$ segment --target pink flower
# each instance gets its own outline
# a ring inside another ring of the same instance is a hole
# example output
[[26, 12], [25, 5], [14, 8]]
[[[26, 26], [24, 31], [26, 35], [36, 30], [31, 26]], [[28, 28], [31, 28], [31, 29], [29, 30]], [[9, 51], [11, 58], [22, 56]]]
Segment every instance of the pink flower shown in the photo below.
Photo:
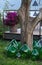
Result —
[[15, 12], [8, 12], [6, 17], [7, 18], [3, 20], [3, 22], [5, 25], [12, 26], [16, 25], [18, 22], [18, 14]]

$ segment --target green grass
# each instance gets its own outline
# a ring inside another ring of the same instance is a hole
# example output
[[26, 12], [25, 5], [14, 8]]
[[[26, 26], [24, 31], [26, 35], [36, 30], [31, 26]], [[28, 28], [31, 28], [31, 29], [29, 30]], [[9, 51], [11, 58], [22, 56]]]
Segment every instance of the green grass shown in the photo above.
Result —
[[23, 59], [13, 58], [15, 57], [11, 58], [7, 57], [6, 54], [4, 54], [5, 49], [4, 51], [5, 48], [9, 43], [10, 42], [2, 39], [0, 39], [0, 65], [42, 65], [42, 61], [33, 61], [29, 59]]

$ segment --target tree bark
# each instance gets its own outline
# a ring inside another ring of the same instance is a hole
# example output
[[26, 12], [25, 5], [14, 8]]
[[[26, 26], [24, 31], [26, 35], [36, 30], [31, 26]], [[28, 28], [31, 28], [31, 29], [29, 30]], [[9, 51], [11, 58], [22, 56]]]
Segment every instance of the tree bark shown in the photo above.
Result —
[[[27, 34], [27, 39], [26, 40], [28, 41], [26, 41], [31, 50], [33, 49], [33, 33], [29, 32]], [[29, 31], [29, 30], [28, 29], [28, 31]]]
[[31, 27], [29, 26], [31, 26], [29, 20], [29, 10], [30, 4], [30, 0], [23, 0], [21, 8], [19, 11], [22, 21], [21, 19], [21, 38], [22, 36], [21, 41], [23, 44], [25, 41], [32, 50], [32, 44], [33, 38], [33, 34], [28, 32], [30, 31], [31, 32], [30, 29], [31, 31]]
[[26, 30], [29, 18], [29, 10], [30, 2], [29, 1], [31, 0], [25, 0], [22, 2], [22, 6], [20, 11], [22, 12], [20, 14], [22, 19], [21, 26], [22, 24], [21, 29], [21, 36], [22, 38], [21, 39], [22, 43], [26, 42], [26, 35], [27, 31], [26, 33], [27, 28]]

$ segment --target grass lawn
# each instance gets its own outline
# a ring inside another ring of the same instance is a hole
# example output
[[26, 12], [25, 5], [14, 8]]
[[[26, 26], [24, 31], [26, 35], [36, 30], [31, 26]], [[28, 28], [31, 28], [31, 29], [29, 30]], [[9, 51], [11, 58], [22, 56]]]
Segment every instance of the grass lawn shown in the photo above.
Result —
[[10, 42], [2, 39], [0, 39], [0, 65], [42, 65], [42, 61], [34, 61], [27, 59], [20, 59], [16, 58], [15, 60], [15, 58], [11, 58], [7, 57], [4, 53], [4, 49], [9, 43]]

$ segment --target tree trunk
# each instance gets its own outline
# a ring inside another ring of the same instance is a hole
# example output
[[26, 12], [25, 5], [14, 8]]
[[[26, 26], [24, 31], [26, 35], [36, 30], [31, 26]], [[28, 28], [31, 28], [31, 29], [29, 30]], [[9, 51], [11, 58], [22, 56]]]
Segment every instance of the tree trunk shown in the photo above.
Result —
[[28, 32], [27, 37], [27, 43], [31, 50], [33, 49], [33, 33]]
[[10, 32], [15, 33], [13, 32], [17, 32], [17, 26], [16, 25], [14, 26], [10, 26]]
[[21, 13], [22, 11], [21, 15], [22, 14], [21, 18], [22, 16], [22, 20], [21, 25], [22, 23], [21, 30], [21, 36], [22, 38], [21, 39], [22, 43], [26, 42], [26, 30], [28, 22], [29, 12], [29, 7], [30, 5], [29, 0], [24, 0], [22, 4], [22, 6]]
[[21, 38], [22, 36], [21, 41], [23, 44], [25, 41], [32, 50], [32, 48], [33, 36], [33, 34], [31, 33], [27, 33], [30, 31], [29, 28], [31, 29], [31, 27], [29, 27], [30, 22], [29, 21], [29, 10], [30, 4], [30, 0], [23, 0], [21, 8], [19, 12], [22, 20], [21, 23]]

